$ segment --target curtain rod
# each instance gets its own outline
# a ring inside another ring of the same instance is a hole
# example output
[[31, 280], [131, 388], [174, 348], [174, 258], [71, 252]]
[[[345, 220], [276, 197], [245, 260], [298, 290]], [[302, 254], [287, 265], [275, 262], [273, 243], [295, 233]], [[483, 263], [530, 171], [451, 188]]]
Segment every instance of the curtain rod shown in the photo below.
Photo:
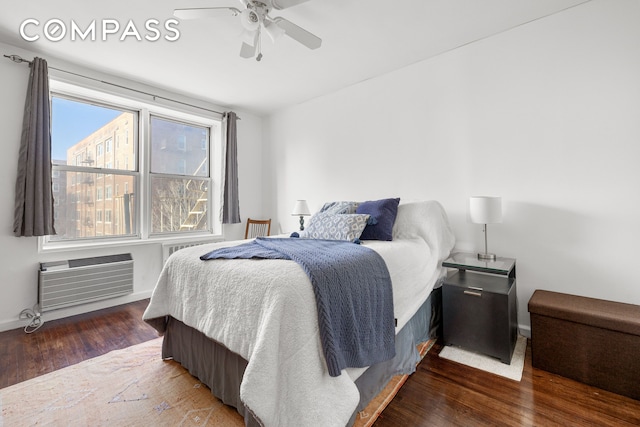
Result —
[[[198, 109], [215, 113], [225, 116], [227, 112], [222, 112], [202, 107], [181, 101], [176, 100], [162, 96], [127, 87], [125, 86], [105, 81], [95, 78], [57, 68], [53, 67], [48, 67], [54, 70], [73, 75], [116, 87], [135, 92], [149, 96], [151, 96], [154, 100], [158, 98]], [[15, 63], [27, 63], [31, 65], [32, 61], [24, 59], [18, 55], [2, 55]], [[239, 116], [236, 120], [240, 120]]]

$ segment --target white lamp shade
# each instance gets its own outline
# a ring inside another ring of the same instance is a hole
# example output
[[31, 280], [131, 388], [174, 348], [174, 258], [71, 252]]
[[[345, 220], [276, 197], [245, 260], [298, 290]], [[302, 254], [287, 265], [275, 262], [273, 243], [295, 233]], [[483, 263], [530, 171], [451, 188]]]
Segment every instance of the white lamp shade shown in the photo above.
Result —
[[481, 224], [498, 223], [502, 223], [502, 208], [501, 197], [483, 196], [471, 196], [469, 202], [469, 209], [471, 222]]
[[307, 203], [306, 200], [297, 200], [293, 209], [292, 214], [292, 215], [303, 216], [307, 216], [311, 214]]

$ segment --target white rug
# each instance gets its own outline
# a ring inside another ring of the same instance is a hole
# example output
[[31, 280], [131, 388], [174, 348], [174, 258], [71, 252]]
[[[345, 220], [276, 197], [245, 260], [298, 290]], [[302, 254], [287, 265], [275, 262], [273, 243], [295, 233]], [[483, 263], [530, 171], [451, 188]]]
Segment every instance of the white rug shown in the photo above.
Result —
[[518, 336], [516, 344], [510, 365], [503, 363], [498, 359], [487, 356], [462, 349], [458, 347], [446, 346], [439, 352], [439, 357], [454, 361], [469, 366], [517, 381], [521, 381], [527, 340], [526, 337]]

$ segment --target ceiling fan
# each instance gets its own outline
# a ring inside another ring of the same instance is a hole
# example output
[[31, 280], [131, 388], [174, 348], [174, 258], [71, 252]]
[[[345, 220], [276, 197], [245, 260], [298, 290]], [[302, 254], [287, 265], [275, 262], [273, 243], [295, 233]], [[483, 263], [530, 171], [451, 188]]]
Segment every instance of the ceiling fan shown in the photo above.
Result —
[[290, 37], [310, 49], [318, 49], [323, 41], [318, 37], [281, 16], [272, 18], [268, 14], [271, 9], [281, 10], [305, 2], [309, 0], [240, 0], [244, 6], [243, 10], [233, 7], [188, 8], [174, 10], [174, 16], [180, 19], [192, 19], [213, 18], [229, 16], [239, 16], [244, 29], [243, 36], [243, 41], [239, 55], [244, 58], [250, 58], [255, 57], [258, 62], [262, 59], [261, 44], [263, 33], [273, 42], [284, 34]]

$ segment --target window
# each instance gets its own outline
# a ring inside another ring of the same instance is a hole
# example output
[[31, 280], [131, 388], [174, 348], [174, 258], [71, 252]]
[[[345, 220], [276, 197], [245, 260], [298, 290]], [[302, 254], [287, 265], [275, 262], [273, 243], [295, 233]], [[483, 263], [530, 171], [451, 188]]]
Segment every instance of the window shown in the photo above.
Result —
[[[178, 173], [181, 175], [185, 175], [187, 170], [187, 163], [186, 159], [182, 158], [184, 159], [180, 159], [178, 165]], [[206, 173], [206, 169], [204, 167], [203, 169]]]
[[177, 150], [186, 151], [187, 142], [186, 141], [186, 135], [179, 135], [177, 139], [176, 147], [179, 149]]
[[[151, 227], [151, 233], [176, 232], [208, 229], [208, 200], [210, 200], [210, 179], [207, 166], [209, 159], [209, 152], [200, 150], [203, 132], [209, 139], [209, 129], [204, 127], [152, 115], [150, 123], [151, 142], [150, 146], [151, 156], [151, 200], [153, 216]], [[177, 150], [167, 149], [167, 141], [177, 141]]]
[[221, 234], [221, 221], [210, 213], [218, 210], [222, 168], [215, 166], [221, 162], [221, 128], [219, 119], [200, 116], [143, 101], [106, 94], [64, 83], [52, 81], [52, 177], [61, 196], [56, 210], [55, 225], [58, 235], [43, 238], [42, 248], [47, 249], [72, 245], [95, 244], [101, 241], [150, 239], [189, 234]]

